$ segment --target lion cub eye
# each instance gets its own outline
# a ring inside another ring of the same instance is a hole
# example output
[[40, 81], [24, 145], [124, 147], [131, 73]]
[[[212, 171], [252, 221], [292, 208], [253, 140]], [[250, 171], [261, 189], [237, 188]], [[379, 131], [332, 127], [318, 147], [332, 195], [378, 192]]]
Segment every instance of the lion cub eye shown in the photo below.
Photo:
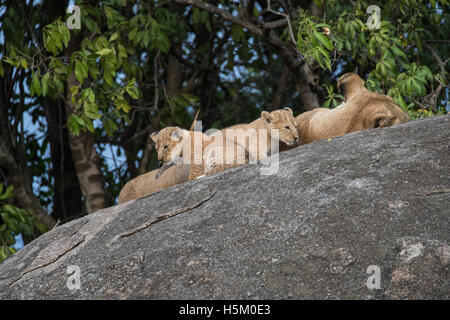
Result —
[[290, 127], [289, 126], [285, 126], [284, 128], [290, 131]]
[[168, 145], [164, 145], [164, 149], [168, 149]]

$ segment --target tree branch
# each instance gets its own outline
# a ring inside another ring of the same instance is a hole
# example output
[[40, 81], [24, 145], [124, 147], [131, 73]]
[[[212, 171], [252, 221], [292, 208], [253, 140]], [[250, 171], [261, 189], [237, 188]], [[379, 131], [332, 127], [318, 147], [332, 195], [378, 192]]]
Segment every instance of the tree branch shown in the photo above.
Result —
[[194, 6], [198, 8], [220, 16], [224, 19], [234, 24], [238, 25], [247, 29], [251, 32], [259, 36], [263, 36], [263, 31], [251, 22], [244, 20], [234, 16], [228, 12], [224, 10], [214, 6], [208, 3], [202, 2], [195, 0], [175, 0], [175, 2], [182, 4]]
[[267, 0], [267, 7], [268, 11], [274, 14], [284, 17], [286, 22], [287, 22], [288, 26], [289, 33], [292, 41], [294, 45], [296, 45], [296, 41], [294, 36], [293, 31], [291, 24], [290, 18], [288, 14], [278, 12], [278, 11], [272, 9], [271, 6], [271, 0]]
[[263, 37], [273, 48], [277, 50], [279, 56], [282, 57], [293, 74], [297, 90], [300, 94], [303, 104], [307, 109], [318, 107], [320, 106], [318, 96], [311, 89], [308, 83], [308, 72], [309, 68], [303, 68], [305, 61], [301, 54], [297, 50], [295, 46], [289, 46], [281, 40], [279, 36], [274, 31], [269, 29], [269, 31], [265, 28], [265, 24], [261, 22], [257, 22], [257, 25], [240, 17], [234, 16], [227, 11], [219, 8], [213, 5], [195, 0], [175, 0], [177, 3], [194, 6], [205, 11], [218, 15], [227, 21], [245, 28], [253, 34]]
[[446, 63], [444, 63], [437, 53], [430, 45], [425, 42], [424, 41], [424, 46], [428, 49], [433, 57], [436, 61], [437, 62], [442, 74], [446, 73], [445, 72], [445, 67]]

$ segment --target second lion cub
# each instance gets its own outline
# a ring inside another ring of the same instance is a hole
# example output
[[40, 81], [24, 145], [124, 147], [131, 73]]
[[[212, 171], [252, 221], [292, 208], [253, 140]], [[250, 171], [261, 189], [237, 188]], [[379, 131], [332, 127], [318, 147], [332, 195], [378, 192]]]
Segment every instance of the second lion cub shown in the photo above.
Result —
[[248, 151], [250, 158], [254, 161], [263, 159], [283, 149], [288, 146], [293, 147], [300, 143], [300, 137], [298, 133], [297, 126], [291, 108], [285, 108], [268, 112], [262, 110], [261, 117], [248, 124], [240, 124], [229, 127], [211, 135], [216, 136], [222, 135], [225, 139], [234, 141], [245, 148]]

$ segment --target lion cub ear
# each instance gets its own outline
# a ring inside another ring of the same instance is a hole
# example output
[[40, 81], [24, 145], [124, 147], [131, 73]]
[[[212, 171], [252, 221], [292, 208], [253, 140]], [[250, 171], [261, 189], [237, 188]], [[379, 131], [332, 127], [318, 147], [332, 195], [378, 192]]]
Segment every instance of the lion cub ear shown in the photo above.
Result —
[[171, 137], [171, 139], [174, 141], [178, 141], [182, 138], [183, 134], [182, 129], [178, 128], [177, 128], [172, 132]]
[[293, 112], [291, 108], [287, 107], [286, 107], [282, 110], [285, 110], [289, 112], [290, 112], [290, 113], [293, 117]]
[[156, 131], [152, 133], [150, 137], [151, 137], [152, 141], [156, 143], [158, 139], [157, 137], [158, 131]]
[[265, 111], [262, 111], [261, 116], [261, 118], [265, 120], [267, 123], [271, 123], [273, 120], [272, 116], [269, 112]]

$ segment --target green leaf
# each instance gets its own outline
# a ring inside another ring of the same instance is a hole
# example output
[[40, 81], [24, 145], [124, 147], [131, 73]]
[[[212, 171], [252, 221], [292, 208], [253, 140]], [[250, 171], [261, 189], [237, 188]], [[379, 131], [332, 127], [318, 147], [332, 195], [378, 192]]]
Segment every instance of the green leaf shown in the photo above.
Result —
[[62, 41], [62, 36], [55, 30], [51, 30], [49, 31], [50, 37], [49, 36], [50, 46], [50, 51], [55, 55], [59, 53], [63, 48]]
[[359, 41], [360, 39], [360, 44], [364, 46], [366, 46], [366, 40], [364, 32], [362, 32], [360, 33], [360, 37]]
[[412, 84], [414, 89], [415, 89], [416, 96], [422, 96], [423, 92], [423, 88], [418, 81], [412, 80]]
[[317, 28], [321, 28], [326, 27], [330, 29], [332, 28], [329, 24], [321, 23], [317, 24], [314, 26]]
[[322, 62], [321, 55], [320, 57], [319, 51], [315, 51], [314, 54], [313, 54], [316, 61], [321, 67], [323, 69], [325, 69], [325, 67]]
[[351, 45], [349, 40], [347, 38], [345, 41], [345, 46], [346, 50], [351, 51]]
[[196, 24], [200, 22], [201, 20], [201, 14], [199, 9], [195, 8], [193, 8], [193, 12], [192, 17], [194, 24]]
[[134, 99], [138, 99], [139, 97], [139, 92], [136, 86], [135, 85], [135, 80], [134, 78], [130, 80], [126, 87], [126, 91], [130, 96], [130, 97]]
[[298, 31], [297, 38], [297, 47], [300, 49], [302, 49], [303, 44], [304, 46], [304, 41], [302, 37], [302, 33], [300, 28]]
[[127, 101], [122, 97], [121, 97], [114, 100], [114, 104], [117, 108], [118, 110], [122, 110], [126, 113], [128, 113], [129, 112], [131, 108]]
[[97, 105], [89, 100], [86, 100], [83, 104], [84, 108], [84, 112], [86, 116], [90, 119], [94, 119], [93, 120], [101, 118], [101, 114], [99, 113]]
[[183, 98], [189, 101], [189, 103], [193, 104], [197, 102], [198, 102], [199, 98], [195, 95], [186, 93], [183, 93]]
[[61, 22], [58, 26], [58, 30], [61, 36], [65, 47], [67, 47], [70, 39], [70, 32], [66, 25], [62, 23]]
[[[80, 125], [76, 119], [75, 119], [74, 115], [71, 115], [68, 119], [67, 126], [68, 124], [68, 129], [76, 136], [78, 136], [80, 132]], [[84, 122], [83, 120], [83, 124], [84, 126]]]
[[245, 34], [243, 28], [237, 25], [233, 24], [232, 27], [231, 33], [233, 41], [237, 42], [241, 42], [245, 40]]
[[42, 92], [41, 89], [41, 84], [35, 73], [33, 73], [32, 80], [32, 86], [34, 90], [34, 93], [38, 96], [40, 96]]
[[115, 122], [110, 119], [105, 120], [107, 121], [103, 121], [103, 125], [108, 136], [112, 136], [113, 134], [118, 128]]
[[104, 49], [98, 51], [95, 53], [101, 56], [105, 56], [108, 55], [113, 52], [111, 49], [104, 48]]
[[118, 38], [118, 33], [116, 32], [114, 32], [111, 36], [109, 40], [111, 42], [112, 42]]
[[317, 31], [314, 31], [313, 33], [315, 38], [330, 51], [334, 50], [333, 49], [333, 45], [331, 41], [328, 37], [321, 33]]
[[94, 91], [90, 88], [85, 88], [87, 89], [83, 89], [81, 93], [81, 100], [85, 101], [86, 100], [87, 100], [92, 103], [95, 101], [95, 95]]
[[83, 16], [83, 20], [86, 27], [92, 32], [94, 32], [96, 29], [96, 25], [97, 25], [95, 21], [91, 18], [87, 16]]
[[85, 122], [83, 118], [75, 114], [71, 115], [73, 116], [74, 120], [78, 123], [80, 127], [84, 127], [85, 126]]
[[45, 98], [48, 92], [49, 73], [46, 73], [42, 78], [41, 83], [42, 81], [42, 96]]
[[119, 43], [118, 47], [119, 53], [119, 57], [125, 58], [129, 56], [128, 55], [127, 51], [124, 46]]
[[129, 33], [128, 37], [130, 41], [132, 41], [136, 38], [138, 30], [138, 28], [136, 27], [132, 29]]
[[28, 67], [27, 62], [25, 58], [21, 58], [20, 61], [21, 66], [25, 69], [29, 68]]
[[327, 51], [321, 47], [318, 47], [318, 49], [322, 54], [324, 58], [324, 61], [330, 71], [331, 71], [331, 61], [329, 55]]
[[385, 63], [381, 63], [380, 66], [381, 74], [386, 77], [388, 73], [386, 68], [386, 64]]
[[92, 133], [96, 132], [95, 131], [93, 124], [93, 121], [90, 119], [86, 119], [86, 126], [87, 130], [91, 132]]
[[5, 260], [8, 256], [9, 255], [5, 252], [6, 250], [6, 246], [1, 246], [0, 249], [0, 261], [1, 261]]
[[[11, 185], [5, 190], [5, 193], [1, 194], [0, 195], [0, 200], [5, 200], [10, 198], [14, 196], [14, 187], [15, 186]], [[3, 185], [1, 185], [2, 190], [3, 189]]]
[[104, 78], [106, 83], [111, 86], [113, 82], [113, 78], [112, 73], [109, 69], [105, 69], [103, 75]]
[[394, 99], [400, 106], [401, 107], [404, 109], [406, 109], [406, 103], [401, 95], [398, 95], [396, 99]]
[[406, 58], [406, 54], [396, 46], [394, 45], [390, 47], [390, 50], [397, 56], [401, 56], [402, 58]]
[[77, 61], [75, 65], [75, 70], [74, 68], [75, 75], [77, 79], [80, 83], [82, 83], [84, 79], [84, 74], [83, 70], [82, 63], [81, 61]]

